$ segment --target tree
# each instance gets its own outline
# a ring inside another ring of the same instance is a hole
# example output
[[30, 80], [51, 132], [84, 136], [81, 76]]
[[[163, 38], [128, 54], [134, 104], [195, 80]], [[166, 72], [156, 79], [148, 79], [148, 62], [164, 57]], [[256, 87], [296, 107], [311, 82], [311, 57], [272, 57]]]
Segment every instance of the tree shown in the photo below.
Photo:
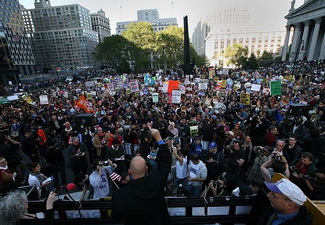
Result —
[[257, 69], [258, 67], [258, 61], [254, 53], [253, 52], [249, 58], [248, 57], [247, 66], [246, 64], [245, 68], [250, 69]]
[[129, 63], [132, 59], [130, 55], [130, 52], [135, 50], [136, 47], [131, 43], [129, 42], [123, 37], [119, 35], [112, 35], [114, 36], [106, 37], [103, 42], [97, 45], [94, 55], [96, 60], [102, 62], [106, 65], [110, 67], [120, 73], [127, 72], [131, 71], [130, 70], [130, 65]]
[[226, 48], [225, 53], [225, 57], [228, 58], [228, 66], [229, 64], [233, 64], [237, 67], [239, 67], [244, 66], [248, 59], [247, 57], [248, 53], [248, 48], [242, 46], [242, 44], [236, 43], [232, 44], [234, 45], [230, 45]]
[[183, 63], [183, 59], [184, 39], [183, 37], [184, 33], [183, 28], [176, 27], [174, 26], [170, 26], [165, 29], [157, 32], [157, 41], [156, 50], [157, 63], [159, 67], [170, 68], [174, 68], [179, 66]]
[[259, 64], [260, 66], [264, 66], [270, 64], [274, 61], [272, 53], [270, 53], [266, 51], [265, 50], [259, 59]]

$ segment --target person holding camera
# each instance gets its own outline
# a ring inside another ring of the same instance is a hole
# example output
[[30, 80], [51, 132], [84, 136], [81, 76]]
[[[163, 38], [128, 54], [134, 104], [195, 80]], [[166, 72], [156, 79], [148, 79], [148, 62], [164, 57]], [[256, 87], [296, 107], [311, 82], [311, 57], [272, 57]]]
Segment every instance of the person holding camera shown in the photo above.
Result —
[[220, 175], [221, 176], [218, 176], [217, 180], [211, 180], [208, 185], [209, 186], [206, 186], [204, 191], [202, 192], [201, 197], [212, 197], [229, 196], [229, 195], [226, 189], [226, 179], [224, 176]]
[[291, 175], [290, 180], [301, 188], [304, 189], [306, 188], [306, 184], [305, 180], [312, 179], [313, 179], [317, 169], [314, 165], [313, 162], [313, 156], [311, 153], [307, 152], [303, 152], [301, 155], [301, 159], [297, 160], [294, 161], [290, 166], [291, 171]]
[[115, 164], [110, 160], [106, 161], [106, 162], [99, 159], [95, 159], [93, 162], [93, 172], [90, 174], [89, 179], [90, 183], [92, 186], [94, 190], [94, 194], [93, 199], [98, 199], [104, 197], [109, 196], [110, 192], [109, 185], [109, 175], [112, 174], [117, 165]]
[[266, 182], [271, 182], [272, 176], [276, 173], [280, 173], [284, 175], [285, 177], [289, 178], [290, 176], [289, 168], [288, 163], [285, 157], [275, 153], [272, 153], [272, 157], [267, 161], [265, 162], [260, 166], [261, 172]]
[[156, 141], [159, 149], [157, 157], [158, 167], [150, 169], [152, 170], [148, 174], [148, 168], [145, 157], [140, 156], [136, 156], [131, 160], [129, 173], [132, 177], [132, 179], [128, 185], [114, 192], [112, 198], [112, 217], [114, 222], [117, 223], [122, 222], [127, 225], [146, 225], [153, 224], [157, 225], [162, 224], [170, 224], [170, 221], [164, 196], [164, 187], [167, 183], [167, 179], [171, 166], [171, 154], [167, 146], [161, 137], [159, 130], [155, 129], [150, 129], [151, 137], [143, 138], [149, 143], [153, 140], [152, 139]]

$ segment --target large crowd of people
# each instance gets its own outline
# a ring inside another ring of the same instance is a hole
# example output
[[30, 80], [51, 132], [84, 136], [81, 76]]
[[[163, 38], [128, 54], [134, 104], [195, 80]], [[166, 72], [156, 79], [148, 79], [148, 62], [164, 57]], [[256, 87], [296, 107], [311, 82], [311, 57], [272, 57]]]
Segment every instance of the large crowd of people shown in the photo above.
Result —
[[[21, 84], [12, 87], [17, 93], [18, 98], [8, 103], [0, 105], [0, 182], [2, 194], [12, 191], [23, 185], [31, 185], [36, 187], [28, 197], [32, 199], [43, 199], [51, 191], [49, 187], [56, 187], [66, 185], [70, 179], [85, 189], [91, 190], [91, 198], [96, 199], [112, 195], [121, 196], [122, 190], [140, 173], [154, 171], [161, 163], [159, 155], [159, 144], [146, 143], [149, 128], [158, 129], [162, 139], [172, 158], [167, 180], [163, 188], [164, 195], [196, 197], [235, 195], [255, 195], [264, 182], [270, 182], [274, 173], [281, 173], [295, 184], [311, 199], [325, 199], [325, 96], [324, 87], [325, 63], [321, 61], [295, 63], [294, 67], [288, 63], [277, 63], [253, 71], [237, 69], [220, 69], [200, 70], [194, 75], [179, 75], [170, 71], [161, 70], [139, 76], [112, 75], [102, 71], [87, 71], [88, 79], [66, 83], [52, 83], [30, 92], [28, 85]], [[75, 116], [85, 112], [92, 113], [91, 125], [80, 123]], [[281, 94], [274, 95], [270, 82], [281, 80]], [[146, 163], [149, 168], [139, 172], [132, 164]], [[85, 109], [77, 103], [81, 96], [85, 97]], [[156, 182], [151, 172], [147, 182]], [[181, 95], [174, 96], [173, 89], [181, 91]], [[178, 81], [176, 88], [172, 87], [172, 82]], [[69, 170], [73, 177], [66, 176]], [[159, 93], [156, 100], [154, 93]], [[42, 97], [46, 96], [45, 104]]]

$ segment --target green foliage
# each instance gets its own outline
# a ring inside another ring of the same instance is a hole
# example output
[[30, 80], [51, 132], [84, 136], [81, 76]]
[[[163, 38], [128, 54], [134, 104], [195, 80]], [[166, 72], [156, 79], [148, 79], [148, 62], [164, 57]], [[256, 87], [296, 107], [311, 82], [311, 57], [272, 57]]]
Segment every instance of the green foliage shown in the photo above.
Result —
[[118, 72], [126, 72], [130, 71], [129, 61], [131, 60], [130, 54], [130, 51], [134, 51], [135, 47], [136, 48], [133, 44], [128, 41], [123, 37], [119, 35], [112, 35], [114, 36], [106, 37], [102, 43], [98, 44], [94, 55], [96, 60], [104, 63], [104, 65], [109, 66], [109, 67], [114, 69]]
[[257, 56], [256, 58], [255, 54], [252, 53], [250, 57], [249, 57], [246, 66], [245, 64], [245, 68], [250, 69], [257, 69], [259, 65], [258, 63]]
[[237, 67], [241, 67], [246, 64], [248, 52], [248, 48], [243, 47], [243, 45], [238, 43], [234, 43], [233, 45], [230, 45], [226, 48], [225, 53], [225, 57], [228, 58], [228, 66], [229, 64], [233, 64]]
[[[176, 68], [183, 64], [184, 34], [183, 28], [171, 26], [162, 31], [154, 32], [151, 24], [147, 22], [141, 22], [137, 23], [132, 23], [128, 25], [127, 30], [123, 32], [121, 36], [116, 35], [106, 38], [103, 43], [98, 45], [95, 54], [96, 60], [103, 62], [119, 72], [124, 71], [127, 69], [130, 70], [130, 63], [131, 63], [135, 72], [147, 72], [151, 69], [164, 68]], [[191, 58], [194, 58], [197, 66], [203, 66], [206, 62], [206, 58], [197, 54], [192, 45], [190, 46]]]

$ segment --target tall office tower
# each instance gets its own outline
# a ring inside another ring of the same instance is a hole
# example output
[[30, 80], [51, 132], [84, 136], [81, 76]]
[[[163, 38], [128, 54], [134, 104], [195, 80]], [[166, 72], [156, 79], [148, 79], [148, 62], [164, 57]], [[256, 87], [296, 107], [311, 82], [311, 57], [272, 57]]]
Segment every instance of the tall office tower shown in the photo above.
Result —
[[98, 32], [99, 40], [99, 42], [102, 42], [105, 37], [111, 36], [110, 22], [109, 18], [105, 17], [105, 13], [102, 9], [95, 13], [91, 14], [92, 29], [97, 32]]
[[147, 22], [151, 23], [154, 31], [158, 31], [166, 29], [169, 25], [178, 26], [176, 18], [161, 18], [159, 17], [159, 13], [157, 9], [146, 9], [144, 10], [138, 10], [137, 13], [137, 20], [135, 21], [131, 21], [117, 22], [116, 25], [116, 34], [120, 35], [121, 34], [127, 29], [127, 25], [131, 23], [142, 22]]
[[77, 4], [55, 6], [51, 6], [50, 0], [35, 0], [35, 9], [27, 9], [22, 11], [23, 18], [25, 23], [26, 29], [31, 38], [38, 68], [48, 69], [58, 67], [65, 69], [88, 68], [94, 66], [94, 59], [91, 57], [98, 42], [98, 33], [92, 30], [91, 18], [89, 10]]
[[2, 0], [0, 4], [0, 46], [1, 44], [0, 53], [0, 73], [2, 74], [0, 80], [8, 85], [8, 81], [17, 81], [17, 77], [14, 75], [23, 74], [29, 74], [34, 73], [35, 62], [32, 51], [31, 45], [29, 40], [27, 37], [22, 16], [21, 15], [21, 9], [18, 0]]

